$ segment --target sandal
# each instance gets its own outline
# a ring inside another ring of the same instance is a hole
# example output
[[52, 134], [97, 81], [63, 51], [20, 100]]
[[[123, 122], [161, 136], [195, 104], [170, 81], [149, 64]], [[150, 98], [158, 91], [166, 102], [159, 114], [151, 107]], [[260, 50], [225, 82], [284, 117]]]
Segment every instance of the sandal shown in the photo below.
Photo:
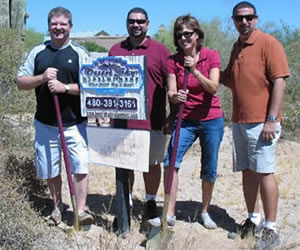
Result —
[[94, 223], [94, 219], [93, 216], [85, 211], [83, 211], [83, 212], [79, 214], [79, 221], [80, 225], [90, 225]]
[[55, 208], [57, 209], [53, 210], [50, 216], [46, 218], [47, 224], [50, 226], [55, 226], [59, 225], [62, 221], [62, 214], [59, 208]]

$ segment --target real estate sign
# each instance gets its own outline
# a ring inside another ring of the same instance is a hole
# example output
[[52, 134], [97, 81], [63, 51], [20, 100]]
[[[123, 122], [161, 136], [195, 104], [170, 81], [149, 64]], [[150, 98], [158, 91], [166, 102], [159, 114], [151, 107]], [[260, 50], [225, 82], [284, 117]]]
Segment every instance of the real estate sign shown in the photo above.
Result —
[[125, 119], [146, 120], [148, 115], [147, 111], [146, 76], [146, 60], [144, 56], [106, 56], [93, 59], [87, 63], [82, 65], [80, 69], [81, 104], [81, 110], [82, 116], [121, 119]]

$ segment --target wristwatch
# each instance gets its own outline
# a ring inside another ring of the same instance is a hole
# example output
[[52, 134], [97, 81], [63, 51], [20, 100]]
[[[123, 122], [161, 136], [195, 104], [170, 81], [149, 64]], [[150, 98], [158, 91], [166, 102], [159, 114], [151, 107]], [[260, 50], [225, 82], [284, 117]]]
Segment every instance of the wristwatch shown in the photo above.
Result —
[[274, 123], [277, 122], [277, 117], [276, 116], [268, 115], [267, 117], [267, 121], [274, 122]]
[[65, 92], [65, 93], [69, 93], [70, 89], [70, 86], [66, 84], [64, 84]]

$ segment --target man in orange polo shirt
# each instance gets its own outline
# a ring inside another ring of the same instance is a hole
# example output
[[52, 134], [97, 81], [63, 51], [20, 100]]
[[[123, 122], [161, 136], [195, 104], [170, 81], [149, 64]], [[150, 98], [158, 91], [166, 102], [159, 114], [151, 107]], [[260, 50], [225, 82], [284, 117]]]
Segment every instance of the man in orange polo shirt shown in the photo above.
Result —
[[[281, 44], [273, 37], [260, 31], [256, 26], [258, 18], [255, 7], [251, 3], [243, 1], [237, 4], [233, 9], [233, 22], [239, 34], [239, 38], [233, 46], [229, 63], [226, 69], [221, 75], [221, 82], [232, 90], [233, 104], [232, 122], [234, 171], [242, 171], [244, 197], [248, 212], [248, 219], [242, 224], [238, 226], [238, 232], [242, 238], [259, 232], [263, 230], [262, 235], [256, 242], [256, 247], [264, 249], [270, 249], [280, 244], [280, 240], [276, 227], [276, 216], [278, 204], [278, 186], [274, 174], [276, 145], [281, 133], [282, 105], [286, 84], [285, 80], [289, 75], [289, 69], [285, 53]], [[259, 191], [265, 214], [265, 223], [260, 215], [258, 199]]]

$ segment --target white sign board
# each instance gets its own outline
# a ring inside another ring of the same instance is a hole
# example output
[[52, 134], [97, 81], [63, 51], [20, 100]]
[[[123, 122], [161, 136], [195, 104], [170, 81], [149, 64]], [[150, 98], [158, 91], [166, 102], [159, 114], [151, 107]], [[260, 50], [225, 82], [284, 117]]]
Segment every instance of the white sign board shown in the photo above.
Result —
[[103, 128], [91, 125], [87, 125], [88, 144], [91, 163], [108, 166], [132, 170], [136, 170], [145, 172], [149, 172], [149, 156], [150, 136], [150, 132], [145, 130], [118, 129], [114, 128]]
[[90, 58], [88, 62], [80, 67], [80, 79], [79, 79], [81, 91], [81, 112], [82, 116], [121, 119], [125, 119], [146, 120], [148, 113], [147, 107], [146, 78], [145, 56], [107, 56], [95, 58], [97, 59]]

